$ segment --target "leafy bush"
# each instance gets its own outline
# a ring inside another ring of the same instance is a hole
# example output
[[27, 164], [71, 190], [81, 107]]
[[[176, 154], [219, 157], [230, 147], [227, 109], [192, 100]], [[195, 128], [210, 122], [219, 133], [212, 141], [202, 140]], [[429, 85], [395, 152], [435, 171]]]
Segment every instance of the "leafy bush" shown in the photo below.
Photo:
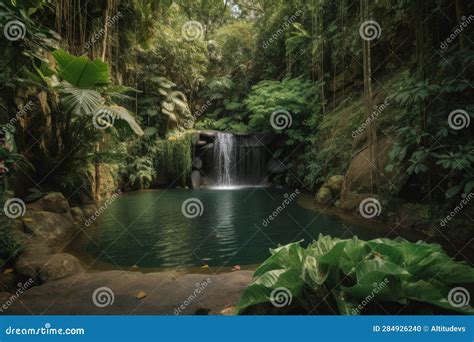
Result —
[[[310, 131], [306, 121], [310, 119], [315, 112], [318, 113], [318, 96], [315, 95], [315, 91], [312, 82], [299, 78], [286, 78], [280, 82], [278, 81], [265, 81], [261, 82], [252, 88], [252, 91], [245, 101], [248, 108], [251, 113], [249, 123], [250, 130], [261, 132], [275, 132], [279, 134], [285, 134], [288, 138], [287, 142], [289, 146], [306, 140]], [[287, 111], [291, 116], [291, 125], [282, 130], [277, 130], [273, 128], [270, 121], [272, 113], [282, 110]]]
[[184, 134], [177, 137], [173, 136], [168, 139], [169, 140], [160, 141], [157, 146], [157, 163], [159, 171], [164, 172], [165, 176], [173, 181], [175, 180], [180, 181], [181, 185], [186, 185], [186, 183], [192, 170], [192, 145], [194, 137], [193, 132], [188, 134]]
[[[472, 306], [456, 307], [452, 306], [447, 299], [449, 291], [456, 286], [474, 283], [474, 270], [464, 262], [454, 262], [437, 244], [427, 244], [423, 242], [412, 243], [402, 239], [377, 239], [366, 242], [355, 238], [344, 240], [320, 235], [318, 240], [312, 243], [305, 249], [297, 242], [271, 250], [271, 256], [255, 272], [253, 281], [245, 290], [237, 306], [241, 313], [256, 304], [271, 302], [271, 292], [278, 288], [287, 288], [294, 300], [308, 313], [370, 314], [375, 305], [379, 314], [381, 305], [387, 313], [398, 313], [404, 307], [414, 313], [437, 313], [456, 312], [468, 314], [474, 312]], [[329, 306], [329, 310], [325, 311], [323, 306]], [[362, 301], [367, 305], [361, 308]]]

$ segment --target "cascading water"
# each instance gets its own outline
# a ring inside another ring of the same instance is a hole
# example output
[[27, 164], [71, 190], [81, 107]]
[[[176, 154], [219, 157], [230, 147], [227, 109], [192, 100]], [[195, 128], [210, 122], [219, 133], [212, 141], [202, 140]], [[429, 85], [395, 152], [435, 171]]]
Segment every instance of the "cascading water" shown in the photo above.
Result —
[[216, 139], [214, 143], [214, 158], [215, 178], [218, 186], [229, 186], [234, 185], [235, 166], [236, 160], [236, 150], [235, 137], [233, 134], [225, 133], [218, 133]]
[[248, 135], [237, 135], [229, 133], [217, 133], [214, 143], [212, 155], [212, 165], [210, 170], [213, 175], [214, 185], [218, 187], [241, 186], [251, 186], [260, 185], [264, 182], [266, 175], [266, 171], [267, 155], [265, 147], [262, 143], [256, 136]]

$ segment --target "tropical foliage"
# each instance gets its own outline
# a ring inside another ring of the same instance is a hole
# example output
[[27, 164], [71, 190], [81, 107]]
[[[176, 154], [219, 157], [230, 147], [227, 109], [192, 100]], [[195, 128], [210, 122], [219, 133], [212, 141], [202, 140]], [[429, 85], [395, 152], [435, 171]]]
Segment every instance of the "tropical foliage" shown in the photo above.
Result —
[[282, 300], [275, 297], [277, 289], [286, 288], [287, 305], [291, 296], [295, 308], [301, 313], [322, 314], [341, 314], [345, 315], [387, 313], [393, 314], [406, 313], [430, 314], [454, 312], [468, 314], [474, 314], [474, 309], [469, 306], [459, 307], [448, 301], [450, 290], [458, 285], [471, 286], [474, 282], [474, 270], [464, 262], [456, 262], [446, 255], [440, 246], [423, 242], [413, 243], [400, 238], [363, 241], [356, 237], [345, 240], [320, 235], [318, 239], [305, 248], [299, 243], [294, 243], [271, 250], [271, 256], [256, 270], [252, 283], [246, 288], [238, 304], [238, 308], [242, 314], [257, 304]]

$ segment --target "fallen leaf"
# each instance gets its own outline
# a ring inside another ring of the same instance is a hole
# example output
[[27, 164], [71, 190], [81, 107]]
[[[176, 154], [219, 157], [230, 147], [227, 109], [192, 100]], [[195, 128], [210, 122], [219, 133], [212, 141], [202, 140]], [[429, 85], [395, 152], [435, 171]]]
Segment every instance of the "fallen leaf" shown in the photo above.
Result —
[[33, 222], [33, 219], [31, 218], [23, 218], [23, 221], [28, 223], [29, 222]]
[[8, 274], [13, 272], [13, 269], [12, 268], [8, 268], [4, 270], [3, 274]]
[[200, 268], [205, 269], [209, 269], [209, 265], [205, 264], [207, 265], [204, 265]]
[[242, 268], [238, 265], [235, 265], [232, 270], [235, 271], [240, 271], [241, 269]]
[[220, 315], [228, 316], [235, 315], [236, 315], [236, 312], [235, 307], [229, 307], [227, 308], [226, 308], [220, 311]]
[[142, 299], [146, 297], [148, 295], [143, 291], [139, 291], [136, 297], [138, 299]]

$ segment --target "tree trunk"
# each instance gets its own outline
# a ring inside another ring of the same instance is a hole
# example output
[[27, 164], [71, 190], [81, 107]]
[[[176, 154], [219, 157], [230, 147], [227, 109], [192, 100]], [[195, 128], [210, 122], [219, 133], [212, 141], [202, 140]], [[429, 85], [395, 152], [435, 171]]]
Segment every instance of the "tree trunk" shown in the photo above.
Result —
[[110, 8], [110, 0], [106, 0], [106, 6], [104, 10], [104, 16], [103, 31], [104, 29], [103, 41], [101, 57], [102, 61], [106, 62], [105, 61], [107, 49], [108, 33], [108, 24]]
[[[372, 83], [371, 76], [372, 78], [371, 61], [371, 50], [370, 41], [362, 39], [363, 58], [364, 76], [364, 100], [366, 117], [369, 123], [367, 130], [367, 135], [370, 163], [371, 161], [371, 170], [370, 174], [371, 180], [370, 190], [372, 194], [376, 191], [379, 192], [379, 176], [378, 157], [377, 134], [375, 122], [372, 117], [373, 111], [373, 104]], [[361, 22], [363, 22], [370, 19], [369, 0], [361, 0]]]

